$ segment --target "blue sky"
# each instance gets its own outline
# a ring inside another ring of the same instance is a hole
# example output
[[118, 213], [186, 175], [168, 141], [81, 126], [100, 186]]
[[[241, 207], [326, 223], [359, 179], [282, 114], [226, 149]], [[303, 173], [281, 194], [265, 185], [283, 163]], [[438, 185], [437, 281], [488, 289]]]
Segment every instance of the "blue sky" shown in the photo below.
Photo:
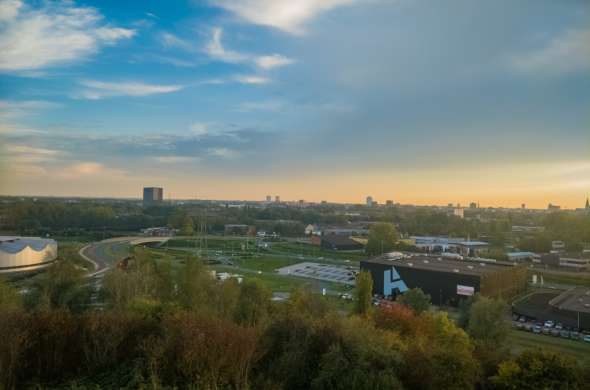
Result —
[[441, 204], [473, 201], [496, 205], [518, 205], [522, 202], [541, 207], [551, 202], [577, 208], [590, 190], [590, 3], [583, 0], [557, 1], [311, 0], [113, 1], [38, 1], [0, 0], [0, 194], [139, 196], [142, 185], [163, 185], [173, 197], [260, 199], [269, 192], [290, 199], [360, 201], [366, 195], [409, 203]]

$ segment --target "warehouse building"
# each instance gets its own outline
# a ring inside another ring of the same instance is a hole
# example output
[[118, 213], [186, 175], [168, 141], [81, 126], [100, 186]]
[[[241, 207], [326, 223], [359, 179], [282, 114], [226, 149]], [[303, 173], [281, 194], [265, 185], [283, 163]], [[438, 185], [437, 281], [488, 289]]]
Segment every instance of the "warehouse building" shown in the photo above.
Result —
[[373, 293], [382, 296], [394, 296], [412, 288], [419, 288], [431, 296], [433, 304], [442, 305], [457, 305], [460, 299], [479, 293], [485, 296], [494, 297], [508, 298], [526, 290], [526, 267], [506, 263], [469, 261], [442, 257], [422, 255], [404, 255], [400, 253], [393, 253], [360, 262], [360, 268], [371, 273], [373, 280]]
[[0, 236], [0, 273], [13, 273], [37, 270], [47, 266], [54, 262], [57, 257], [57, 244], [55, 240], [32, 237]]
[[334, 250], [346, 251], [361, 250], [364, 248], [362, 244], [346, 236], [337, 235], [327, 235], [321, 237], [320, 245], [323, 249]]

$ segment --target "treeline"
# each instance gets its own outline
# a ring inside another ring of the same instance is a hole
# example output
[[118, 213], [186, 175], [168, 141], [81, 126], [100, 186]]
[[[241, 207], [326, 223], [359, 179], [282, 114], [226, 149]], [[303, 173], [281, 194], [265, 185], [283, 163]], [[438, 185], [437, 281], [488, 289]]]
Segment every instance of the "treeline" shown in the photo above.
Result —
[[113, 204], [104, 204], [87, 201], [76, 203], [66, 203], [42, 200], [44, 201], [16, 201], [8, 205], [4, 205], [0, 210], [4, 230], [16, 231], [21, 234], [42, 235], [47, 233], [53, 235], [83, 235], [88, 231], [136, 231], [145, 227], [166, 225], [169, 212], [164, 212], [158, 209], [144, 209], [129, 202], [124, 202]]
[[97, 310], [84, 301], [64, 299], [85, 286], [83, 279], [77, 284], [73, 275], [68, 282], [44, 286], [46, 295], [65, 298], [44, 301], [40, 305], [23, 308], [19, 294], [6, 284], [0, 284], [0, 389], [36, 388], [187, 388], [210, 389], [520, 389], [585, 389], [590, 380], [590, 371], [570, 358], [543, 351], [528, 351], [515, 357], [510, 354], [504, 317], [506, 306], [501, 302], [480, 298], [463, 305], [458, 326], [443, 312], [433, 312], [428, 305], [429, 297], [418, 291], [409, 292], [402, 303], [374, 308], [370, 302], [371, 278], [365, 273], [359, 278], [354, 313], [346, 315], [335, 310], [326, 298], [303, 289], [294, 291], [288, 301], [273, 304], [270, 291], [254, 279], [239, 284], [233, 280], [218, 283], [198, 259], [187, 258], [184, 265], [177, 267], [140, 249], [125, 269], [113, 269], [104, 280], [104, 306]]
[[[0, 205], [0, 221], [4, 230], [15, 231], [21, 234], [42, 235], [87, 235], [92, 232], [97, 239], [121, 232], [138, 231], [143, 228], [159, 226], [169, 226], [190, 234], [203, 231], [212, 234], [222, 234], [226, 224], [244, 224], [254, 226], [259, 230], [273, 231], [285, 236], [301, 236], [306, 225], [312, 223], [328, 225], [344, 225], [362, 221], [394, 223], [402, 235], [441, 235], [488, 240], [492, 247], [501, 249], [508, 244], [516, 245], [519, 249], [537, 252], [546, 252], [551, 249], [551, 240], [563, 240], [571, 251], [580, 251], [590, 240], [590, 215], [559, 212], [540, 214], [480, 209], [466, 209], [466, 218], [462, 219], [437, 209], [391, 207], [379, 208], [367, 208], [363, 206], [352, 206], [347, 209], [343, 206], [329, 205], [314, 208], [280, 207], [255, 208], [251, 207], [231, 208], [215, 204], [187, 205], [166, 205], [143, 208], [137, 202], [125, 201], [106, 203], [91, 201], [81, 201], [77, 203], [67, 203], [47, 200], [25, 201], [17, 200]], [[537, 226], [544, 228], [544, 233], [512, 235], [512, 225]], [[361, 215], [344, 215], [345, 211]]]

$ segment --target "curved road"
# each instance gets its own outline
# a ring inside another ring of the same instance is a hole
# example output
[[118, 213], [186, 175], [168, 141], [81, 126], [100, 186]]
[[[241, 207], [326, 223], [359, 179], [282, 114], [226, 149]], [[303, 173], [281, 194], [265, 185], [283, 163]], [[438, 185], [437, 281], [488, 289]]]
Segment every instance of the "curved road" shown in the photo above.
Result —
[[90, 284], [93, 285], [94, 291], [91, 298], [93, 304], [98, 305], [98, 293], [102, 286], [102, 280], [106, 272], [114, 266], [119, 261], [129, 255], [131, 246], [140, 244], [157, 242], [162, 243], [169, 239], [165, 237], [119, 237], [96, 242], [88, 245], [80, 249], [79, 254], [80, 256], [94, 265], [95, 269], [87, 275], [90, 280]]

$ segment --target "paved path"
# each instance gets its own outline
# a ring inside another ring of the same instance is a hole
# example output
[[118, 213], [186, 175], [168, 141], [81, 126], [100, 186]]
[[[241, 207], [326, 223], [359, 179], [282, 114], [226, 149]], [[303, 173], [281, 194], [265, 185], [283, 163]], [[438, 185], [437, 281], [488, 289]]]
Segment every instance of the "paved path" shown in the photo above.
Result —
[[93, 288], [91, 299], [92, 305], [101, 306], [98, 302], [99, 292], [102, 287], [103, 277], [107, 271], [117, 264], [117, 262], [129, 255], [131, 246], [151, 242], [165, 242], [169, 238], [151, 237], [118, 237], [89, 244], [79, 250], [79, 255], [94, 265], [94, 270], [87, 275]]

